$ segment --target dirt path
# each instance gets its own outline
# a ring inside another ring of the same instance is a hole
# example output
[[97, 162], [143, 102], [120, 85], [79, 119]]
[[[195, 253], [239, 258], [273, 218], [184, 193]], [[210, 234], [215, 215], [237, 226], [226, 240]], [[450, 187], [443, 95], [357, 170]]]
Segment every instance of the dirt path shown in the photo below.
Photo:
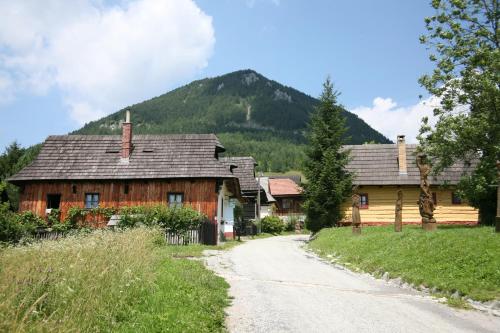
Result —
[[235, 298], [228, 310], [227, 326], [231, 332], [411, 332], [500, 332], [500, 318], [475, 311], [456, 310], [418, 293], [390, 285], [386, 282], [338, 268], [323, 262], [302, 249], [306, 236], [283, 236], [249, 241], [227, 252], [212, 253], [205, 259], [208, 266], [226, 279], [231, 286], [230, 295]]

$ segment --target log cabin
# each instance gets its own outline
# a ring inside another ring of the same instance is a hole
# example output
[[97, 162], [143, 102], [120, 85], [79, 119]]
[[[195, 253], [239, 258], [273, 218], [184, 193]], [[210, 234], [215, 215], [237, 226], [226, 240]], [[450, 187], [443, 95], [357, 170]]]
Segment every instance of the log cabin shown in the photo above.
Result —
[[303, 222], [305, 219], [302, 207], [303, 201], [303, 190], [292, 178], [286, 177], [275, 177], [277, 178], [270, 177], [268, 181], [270, 195], [275, 199], [275, 210], [273, 213], [284, 220], [287, 220], [291, 218], [295, 218]]
[[[420, 190], [420, 177], [416, 162], [417, 144], [406, 144], [404, 135], [399, 135], [396, 144], [370, 144], [345, 146], [350, 152], [351, 159], [346, 169], [354, 175], [355, 190], [360, 196], [360, 212], [362, 225], [380, 225], [394, 223], [395, 215], [395, 205], [397, 198], [397, 191], [401, 189], [403, 193], [403, 224], [417, 224], [421, 223], [418, 203]], [[472, 166], [466, 163], [457, 163], [437, 176], [429, 177], [435, 207], [434, 216], [438, 223], [447, 224], [478, 224], [478, 211], [472, 207], [455, 192], [456, 186], [462, 176], [472, 171]], [[345, 223], [349, 223], [351, 218], [351, 202], [347, 201], [344, 206], [345, 216]]]
[[[70, 135], [50, 136], [46, 139], [38, 156], [32, 163], [7, 180], [20, 187], [20, 211], [31, 211], [40, 216], [44, 216], [52, 209], [59, 209], [63, 221], [70, 207], [86, 208], [134, 206], [163, 204], [172, 206], [179, 205], [188, 205], [203, 213], [214, 223], [224, 220], [223, 197], [241, 197], [238, 178], [220, 161], [219, 156], [225, 149], [214, 134], [150, 135], [132, 135], [132, 125], [129, 111], [122, 126], [122, 135]], [[99, 221], [99, 226], [105, 226], [107, 221]]]

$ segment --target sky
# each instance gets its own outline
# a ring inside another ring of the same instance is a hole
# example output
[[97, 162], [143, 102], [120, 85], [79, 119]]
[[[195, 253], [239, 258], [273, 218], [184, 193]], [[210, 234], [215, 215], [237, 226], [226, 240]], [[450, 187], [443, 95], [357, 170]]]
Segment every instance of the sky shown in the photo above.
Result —
[[271, 79], [316, 97], [320, 95], [323, 81], [329, 75], [340, 93], [339, 102], [393, 141], [398, 134], [406, 134], [408, 142], [414, 142], [422, 116], [431, 116], [436, 99], [428, 95], [418, 83], [418, 77], [433, 70], [427, 51], [417, 38], [425, 32], [424, 18], [433, 14], [428, 1], [374, 0], [345, 1], [337, 0], [84, 0], [19, 1], [0, 0], [0, 102], [0, 150], [15, 140], [24, 146], [42, 142], [48, 135], [68, 133], [91, 121], [130, 105], [159, 95], [197, 79], [216, 76], [243, 69], [252, 69]]

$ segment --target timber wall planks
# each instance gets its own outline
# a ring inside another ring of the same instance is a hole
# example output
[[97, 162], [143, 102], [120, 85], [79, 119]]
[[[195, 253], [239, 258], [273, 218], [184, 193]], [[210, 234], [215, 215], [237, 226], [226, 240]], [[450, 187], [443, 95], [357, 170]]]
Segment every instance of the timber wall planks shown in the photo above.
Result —
[[[66, 216], [69, 207], [84, 207], [85, 193], [100, 193], [99, 207], [116, 207], [167, 204], [167, 194], [171, 192], [184, 193], [184, 203], [207, 215], [210, 221], [214, 221], [217, 208], [217, 194], [215, 190], [215, 179], [197, 179], [199, 180], [139, 181], [113, 181], [91, 182], [45, 182], [26, 184], [20, 198], [20, 211], [32, 211], [39, 216], [45, 216], [47, 194], [61, 194], [60, 208], [62, 221]], [[123, 193], [125, 185], [129, 186], [128, 194]], [[76, 195], [72, 191], [72, 185], [76, 185]]]
[[[358, 189], [358, 193], [368, 193], [369, 205], [367, 209], [360, 209], [361, 220], [363, 224], [373, 224], [394, 223], [395, 215], [395, 205], [397, 197], [397, 192], [400, 188], [403, 192], [403, 223], [421, 223], [421, 217], [419, 211], [418, 202], [420, 190], [419, 186], [403, 186], [399, 187], [395, 186], [363, 186]], [[430, 190], [436, 193], [437, 201], [436, 209], [434, 212], [434, 216], [438, 223], [477, 223], [478, 219], [478, 211], [466, 203], [458, 204], [452, 204], [452, 190], [434, 187]], [[351, 221], [351, 201], [344, 204], [347, 221]]]

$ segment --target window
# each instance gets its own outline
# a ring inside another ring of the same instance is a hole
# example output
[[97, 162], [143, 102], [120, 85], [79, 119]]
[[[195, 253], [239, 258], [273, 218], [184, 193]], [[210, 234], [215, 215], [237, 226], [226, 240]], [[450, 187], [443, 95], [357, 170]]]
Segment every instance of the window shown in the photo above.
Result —
[[130, 185], [126, 184], [124, 186], [124, 194], [128, 194], [129, 192], [129, 186]]
[[47, 209], [58, 209], [60, 208], [60, 204], [61, 194], [48, 194], [47, 197]]
[[282, 201], [282, 205], [283, 209], [290, 209], [292, 204], [292, 200], [291, 199], [287, 199], [285, 197]]
[[85, 208], [89, 208], [87, 209], [93, 208], [97, 208], [99, 205], [99, 193], [86, 193], [85, 196]]
[[462, 203], [462, 199], [461, 198], [457, 192], [452, 192], [452, 204], [457, 204], [457, 205]]
[[364, 193], [360, 194], [359, 193], [360, 199], [360, 208], [363, 209], [367, 209], [369, 205], [368, 198], [368, 194]]
[[76, 185], [72, 185], [72, 193], [75, 194], [77, 193], [77, 186]]
[[168, 193], [168, 203], [169, 207], [182, 207], [183, 199], [183, 193]]
[[437, 204], [437, 194], [436, 192], [432, 192], [432, 200], [434, 205], [436, 206]]

